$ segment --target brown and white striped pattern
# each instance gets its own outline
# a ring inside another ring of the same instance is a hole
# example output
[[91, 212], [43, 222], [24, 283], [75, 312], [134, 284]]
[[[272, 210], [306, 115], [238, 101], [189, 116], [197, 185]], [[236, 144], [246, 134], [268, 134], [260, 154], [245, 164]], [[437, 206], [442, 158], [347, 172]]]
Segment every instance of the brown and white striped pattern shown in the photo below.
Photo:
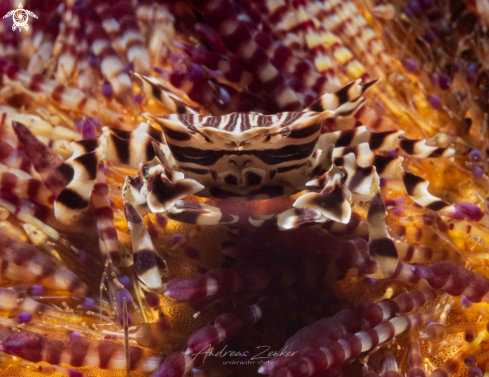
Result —
[[[297, 109], [301, 107], [300, 99], [297, 94], [289, 85], [285, 80], [283, 74], [273, 65], [266, 52], [261, 46], [254, 41], [251, 34], [245, 24], [237, 16], [232, 6], [231, 2], [216, 0], [201, 1], [191, 0], [190, 3], [197, 11], [201, 12], [205, 19], [210, 20], [209, 24], [221, 35], [224, 44], [230, 52], [234, 53], [242, 60], [245, 67], [248, 67], [263, 86], [263, 90], [269, 94], [274, 100], [280, 109], [284, 111]], [[226, 26], [233, 24], [233, 27]]]
[[101, 23], [91, 22], [85, 26], [85, 33], [91, 47], [91, 52], [98, 57], [101, 71], [105, 78], [109, 81], [113, 88], [116, 95], [124, 105], [131, 106], [133, 103], [133, 98], [132, 83], [128, 74], [124, 69], [124, 65], [111, 45], [110, 39], [106, 32], [100, 24]]
[[52, 288], [69, 291], [76, 295], [84, 297], [88, 289], [79, 277], [53, 259], [38, 250], [33, 246], [14, 237], [4, 231], [0, 231], [0, 256], [3, 276], [15, 281], [21, 281], [25, 283], [31, 283], [40, 284]]
[[[44, 334], [25, 331], [12, 335], [3, 341], [0, 349], [4, 352], [36, 363], [43, 361], [54, 365], [67, 364], [73, 367], [97, 367], [103, 369], [126, 369], [126, 359], [124, 346], [111, 341], [95, 340], [73, 334], [68, 335], [54, 333]], [[153, 372], [163, 361], [166, 356], [154, 354], [132, 345], [129, 349], [131, 371]]]
[[381, 194], [377, 193], [373, 197], [371, 201], [367, 217], [369, 233], [369, 254], [372, 259], [378, 263], [381, 273], [386, 277], [390, 277], [395, 271], [398, 261], [398, 254], [394, 242], [390, 237], [385, 223], [385, 219], [387, 216], [387, 212]]
[[[439, 247], [434, 248], [427, 246], [412, 244], [406, 242], [396, 241], [395, 243], [400, 259], [409, 264], [424, 264], [429, 263], [429, 264], [444, 260], [449, 260], [460, 263], [463, 261], [463, 256], [456, 250], [452, 248], [446, 247], [445, 248]], [[396, 229], [391, 226], [391, 231]], [[402, 234], [397, 234], [400, 236], [405, 236]]]
[[296, 363], [308, 350], [318, 348], [323, 344], [332, 341], [336, 341], [347, 334], [351, 334], [360, 330], [361, 326], [361, 322], [357, 313], [352, 310], [342, 310], [336, 314], [333, 318], [324, 318], [299, 330], [295, 335], [288, 339], [283, 348], [279, 351], [288, 350], [296, 353], [294, 357], [278, 356], [265, 363], [259, 368], [258, 373], [265, 374], [270, 374], [286, 367], [290, 364]]
[[134, 206], [128, 203], [124, 203], [124, 213], [130, 230], [133, 252], [133, 261], [136, 274], [141, 281], [151, 290], [162, 291], [162, 277], [167, 276], [168, 273], [165, 261], [161, 257], [155, 248], [147, 231], [144, 222]]
[[56, 81], [60, 84], [66, 83], [74, 72], [77, 60], [77, 46], [80, 40], [81, 34], [81, 26], [79, 17], [77, 13], [73, 13], [70, 20], [63, 31], [62, 39], [63, 37], [61, 52], [58, 58], [58, 63], [56, 73]]
[[489, 303], [489, 278], [464, 268], [464, 266], [452, 261], [440, 261], [428, 267], [424, 266], [412, 266], [410, 271], [419, 279], [425, 279], [433, 289], [442, 289], [451, 296], [460, 296], [464, 295], [470, 301], [474, 303], [484, 302]]
[[114, 266], [118, 267], [121, 260], [117, 234], [113, 221], [114, 215], [108, 195], [109, 189], [106, 182], [103, 163], [98, 165], [96, 181], [91, 198], [93, 208], [97, 221], [97, 225], [99, 236], [99, 247], [104, 257], [108, 257], [113, 261]]
[[407, 362], [409, 367], [409, 371], [408, 376], [411, 377], [425, 377], [427, 376], [426, 372], [423, 368], [423, 360], [421, 352], [419, 339], [417, 330], [412, 330], [409, 335], [409, 340], [408, 355]]
[[202, 356], [209, 347], [214, 347], [221, 343], [231, 339], [237, 335], [239, 331], [250, 328], [256, 323], [263, 319], [277, 312], [281, 305], [279, 298], [277, 296], [270, 295], [260, 297], [256, 303], [242, 307], [234, 314], [225, 313], [217, 317], [213, 325], [207, 326], [191, 335], [188, 341], [186, 352], [175, 352], [169, 355], [164, 362], [152, 375], [154, 377], [164, 377], [168, 376], [177, 377], [183, 377], [188, 372], [202, 364], [206, 360]]
[[76, 112], [81, 112], [90, 117], [95, 117], [106, 121], [111, 124], [123, 124], [123, 120], [120, 115], [105, 107], [96, 99], [85, 95], [82, 91], [78, 89], [60, 85], [55, 80], [46, 80], [42, 74], [31, 74], [16, 65], [9, 64], [5, 59], [0, 58], [0, 72], [3, 76], [4, 80], [4, 84], [8, 84], [9, 80], [18, 82], [28, 91], [34, 93], [43, 93], [51, 99], [63, 105]]
[[194, 108], [188, 105], [182, 101], [179, 97], [174, 94], [167, 88], [163, 85], [159, 79], [152, 77], [144, 76], [137, 73], [133, 74], [140, 79], [143, 85], [143, 89], [148, 96], [152, 96], [162, 103], [171, 110], [172, 113], [179, 114], [198, 114], [198, 108]]
[[[454, 211], [452, 206], [448, 203], [430, 194], [427, 188], [430, 182], [402, 168], [403, 157], [377, 155], [371, 151], [368, 143], [362, 143], [356, 146], [350, 147], [334, 148], [333, 157], [337, 157], [333, 160], [336, 164], [336, 158], [342, 157], [338, 164], [345, 164], [345, 158], [348, 154], [353, 153], [359, 166], [363, 168], [375, 167], [379, 177], [390, 179], [402, 179], [406, 192], [411, 199], [418, 204], [431, 210], [449, 213]], [[444, 149], [446, 154], [453, 154], [453, 149], [437, 148], [437, 150]], [[417, 140], [412, 142], [418, 143]], [[418, 144], [423, 145], [424, 143]]]
[[28, 297], [21, 297], [15, 290], [7, 288], [0, 287], [0, 310], [3, 310], [11, 312], [26, 312], [34, 315], [38, 315], [48, 310], [57, 311], [57, 309], [44, 304], [42, 304]]
[[360, 305], [356, 310], [359, 314], [364, 324], [371, 328], [377, 326], [380, 322], [389, 320], [400, 313], [403, 314], [409, 313], [420, 308], [426, 304], [432, 302], [437, 296], [436, 291], [428, 287], [418, 289], [414, 289], [408, 292], [402, 293], [392, 299], [385, 299], [378, 303], [370, 303], [368, 302]]
[[374, 83], [369, 83], [363, 86], [356, 82], [335, 93], [324, 95], [324, 103], [320, 101], [314, 106], [319, 112], [308, 111], [265, 115], [254, 113], [233, 113], [219, 117], [185, 114], [160, 117], [147, 116], [158, 123], [163, 129], [168, 146], [176, 162], [185, 175], [202, 183], [207, 189], [199, 195], [218, 198], [263, 198], [284, 195], [283, 187], [290, 187], [298, 191], [302, 190], [315, 173], [315, 169], [320, 160], [320, 153], [315, 150], [322, 120], [330, 115], [324, 107], [349, 111], [361, 104], [362, 94]]
[[335, 144], [335, 148], [356, 146], [362, 143], [368, 143], [372, 151], [389, 151], [394, 150], [399, 147], [399, 138], [405, 131], [395, 131], [373, 132], [368, 131], [366, 125], [353, 128], [342, 131], [328, 132], [321, 135], [318, 144], [318, 149], [329, 144]]
[[[142, 124], [133, 132], [104, 128], [104, 135], [97, 141], [86, 141], [73, 143], [74, 154], [72, 160], [75, 177], [57, 199], [55, 205], [57, 217], [69, 223], [88, 207], [89, 197], [96, 179], [96, 166], [101, 159], [135, 167], [154, 158], [157, 153], [162, 165], [153, 165], [143, 169], [150, 174], [141, 183], [146, 186], [148, 209], [174, 219], [184, 219], [188, 222], [203, 224], [230, 223], [236, 220], [231, 216], [222, 214], [217, 208], [181, 200], [186, 196], [196, 193], [201, 195], [219, 198], [240, 197], [249, 199], [264, 198], [283, 195], [287, 186], [292, 193], [303, 189], [310, 178], [324, 173], [330, 169], [332, 145], [328, 145], [322, 152], [315, 149], [323, 120], [332, 113], [322, 107], [351, 111], [362, 102], [362, 95], [374, 82], [362, 86], [357, 81], [334, 93], [325, 95], [324, 101], [315, 105], [321, 112], [292, 112], [268, 116], [254, 113], [234, 113], [220, 117], [204, 116], [196, 114], [178, 114], [161, 117], [147, 116], [162, 125], [164, 134], [147, 124]], [[291, 210], [278, 221], [285, 224], [289, 215], [322, 222], [331, 219], [347, 222], [350, 215], [350, 206], [344, 199], [340, 205], [343, 209], [324, 209], [311, 216], [310, 211], [319, 211], [310, 200], [311, 196], [324, 194], [311, 194], [296, 203], [298, 207], [311, 207], [306, 209]], [[174, 182], [166, 175], [176, 166], [185, 172], [186, 180], [181, 174]], [[339, 185], [331, 183], [328, 196], [344, 191]], [[150, 79], [142, 79], [160, 94], [165, 92]], [[176, 110], [182, 106], [173, 97], [165, 96]], [[132, 187], [130, 179], [129, 184], [135, 196], [140, 198], [141, 187]], [[160, 193], [167, 193], [162, 198]]]
[[[41, 180], [32, 178], [22, 177], [26, 173], [6, 171], [0, 174], [0, 191], [3, 193], [12, 193], [22, 198], [25, 198], [43, 205], [51, 205], [55, 199], [55, 195], [51, 192]], [[0, 170], [3, 170], [3, 166], [0, 165]]]
[[135, 12], [130, 1], [119, 1], [112, 7], [111, 12], [113, 17], [111, 20], [111, 26], [114, 27], [116, 23], [119, 30], [115, 31], [116, 37], [114, 42], [120, 45], [126, 54], [127, 60], [134, 65], [134, 70], [144, 75], [148, 75], [150, 72], [150, 61], [148, 52], [145, 46], [145, 42], [139, 28]]
[[345, 184], [345, 187], [352, 193], [353, 201], [368, 200], [378, 191], [378, 189], [380, 182], [375, 166], [371, 166], [361, 167], [356, 161], [353, 153], [350, 153], [342, 157], [338, 157], [334, 159], [335, 165], [343, 167], [348, 174]]
[[354, 359], [361, 353], [374, 349], [377, 345], [385, 343], [397, 336], [409, 330], [423, 325], [433, 320], [440, 311], [433, 308], [429, 308], [410, 315], [401, 315], [380, 323], [375, 328], [361, 331], [354, 334], [346, 334], [337, 340], [324, 345], [317, 349], [312, 349], [306, 352], [299, 361], [276, 371], [270, 374], [271, 377], [286, 375], [295, 376], [293, 375], [307, 376], [322, 373], [330, 368], [341, 364], [346, 361]]
[[54, 195], [58, 195], [73, 177], [73, 168], [62, 160], [46, 146], [38, 140], [34, 134], [23, 124], [13, 121], [12, 126], [19, 140], [23, 147], [26, 154], [32, 162], [36, 171], [39, 173], [44, 183]]
[[98, 164], [102, 159], [115, 163], [138, 167], [140, 163], [152, 160], [155, 154], [152, 142], [161, 140], [162, 136], [161, 131], [143, 123], [133, 131], [125, 131], [104, 127], [102, 136], [97, 140], [86, 140], [78, 142], [72, 144], [74, 153], [71, 159], [74, 173], [73, 179], [55, 200], [55, 212], [58, 219], [66, 223], [71, 223], [88, 208], [92, 191], [96, 181]]

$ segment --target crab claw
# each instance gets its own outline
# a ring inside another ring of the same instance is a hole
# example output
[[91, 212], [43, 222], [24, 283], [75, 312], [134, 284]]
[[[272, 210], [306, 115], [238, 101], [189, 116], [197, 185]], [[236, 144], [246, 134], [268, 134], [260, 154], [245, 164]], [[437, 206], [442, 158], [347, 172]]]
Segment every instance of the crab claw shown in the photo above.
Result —
[[221, 212], [219, 208], [202, 203], [186, 200], [178, 200], [172, 208], [167, 212], [163, 214], [164, 216], [174, 220], [191, 224], [203, 225], [232, 224], [238, 222], [238, 217]]
[[262, 227], [277, 228], [281, 230], [287, 230], [309, 225], [326, 222], [328, 219], [323, 216], [319, 211], [313, 209], [303, 208], [291, 208], [277, 215], [264, 215], [250, 216], [249, 221], [253, 226]]
[[149, 177], [147, 183], [147, 193], [148, 191], [147, 202], [151, 211], [157, 213], [162, 212], [166, 212], [175, 206], [175, 203], [179, 200], [196, 193], [204, 189], [204, 186], [192, 179], [182, 179], [174, 182], [168, 178], [164, 167], [160, 165], [156, 165], [149, 169]]
[[297, 208], [307, 208], [316, 210], [324, 217], [331, 220], [342, 223], [348, 223], [351, 216], [351, 207], [348, 201], [351, 199], [351, 194], [344, 186], [344, 182], [347, 178], [347, 174], [345, 169], [334, 166], [325, 174], [329, 179], [324, 188], [320, 193], [308, 193], [301, 196], [294, 202], [293, 206]]
[[348, 201], [351, 199], [351, 192], [344, 187], [347, 176], [346, 169], [333, 165], [330, 170], [317, 180], [313, 184], [326, 184], [321, 193], [307, 193], [301, 196], [294, 202], [293, 207], [277, 215], [271, 215], [253, 216], [249, 218], [250, 223], [255, 226], [265, 226], [278, 228], [284, 230], [296, 228], [317, 223], [324, 223], [331, 220], [345, 224], [349, 222], [351, 215], [351, 207]]

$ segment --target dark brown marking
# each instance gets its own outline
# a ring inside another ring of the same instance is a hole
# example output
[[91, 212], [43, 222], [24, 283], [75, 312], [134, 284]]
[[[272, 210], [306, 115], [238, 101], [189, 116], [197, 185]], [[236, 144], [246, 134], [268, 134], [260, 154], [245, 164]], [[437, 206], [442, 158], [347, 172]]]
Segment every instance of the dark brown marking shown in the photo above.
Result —
[[238, 182], [236, 177], [233, 175], [227, 175], [224, 180], [227, 185], [230, 185], [237, 186]]
[[400, 138], [400, 148], [410, 155], [414, 154], [414, 148], [416, 144], [416, 143], [420, 142], [417, 140], [413, 140], [404, 138]]
[[73, 336], [73, 338], [70, 342], [69, 349], [69, 353], [71, 356], [69, 364], [74, 367], [79, 367], [83, 366], [83, 362], [84, 360], [90, 345], [90, 341], [81, 337], [77, 336]]
[[95, 151], [98, 147], [99, 139], [88, 139], [90, 140], [85, 140], [77, 141], [76, 144], [81, 146], [84, 150], [87, 153]]
[[434, 158], [441, 157], [445, 151], [447, 149], [443, 148], [440, 147], [436, 149], [429, 155], [430, 158]]
[[260, 184], [262, 180], [261, 176], [258, 175], [258, 174], [251, 172], [247, 174], [247, 178], [248, 186], [255, 186]]
[[287, 137], [290, 138], [295, 139], [299, 139], [306, 138], [313, 135], [318, 132], [321, 126], [321, 125], [320, 121], [319, 123], [315, 123], [303, 128], [299, 129], [293, 129]]
[[115, 128], [109, 128], [109, 131], [117, 136], [122, 139], [129, 139], [134, 136], [134, 132], [133, 131], [123, 130]]
[[100, 358], [99, 364], [99, 368], [104, 369], [108, 369], [108, 367], [113, 355], [119, 350], [120, 350], [121, 346], [109, 341], [99, 341], [98, 344], [99, 360]]
[[363, 167], [358, 166], [354, 173], [350, 182], [349, 187], [352, 191], [353, 190], [362, 184], [362, 183], [365, 179], [366, 178], [371, 175], [373, 170], [373, 166]]
[[418, 185], [425, 183], [426, 181], [422, 178], [414, 174], [407, 171], [405, 171], [403, 177], [403, 182], [405, 186], [408, 195], [410, 196], [414, 195], [414, 191]]
[[110, 141], [113, 145], [115, 149], [119, 162], [123, 164], [129, 164], [130, 158], [130, 140], [122, 139], [113, 134], [109, 134]]
[[49, 363], [54, 365], [59, 364], [60, 359], [62, 354], [66, 347], [65, 346], [66, 337], [62, 335], [60, 336], [57, 334], [48, 334], [48, 340], [46, 343], [46, 352], [45, 361]]
[[387, 131], [383, 132], [377, 132], [371, 133], [369, 140], [369, 145], [371, 150], [376, 150], [380, 148], [383, 144], [388, 136], [396, 132], [397, 131]]
[[353, 129], [343, 131], [340, 133], [340, 137], [338, 139], [335, 143], [335, 147], [345, 147], [350, 145], [350, 144], [353, 140], [357, 132], [357, 129], [353, 128]]
[[151, 161], [156, 155], [155, 150], [151, 141], [153, 140], [149, 139], [148, 139], [145, 146], [145, 157], [146, 161]]
[[141, 276], [151, 269], [156, 267], [158, 264], [157, 260], [159, 259], [155, 251], [150, 249], [145, 249], [136, 251], [133, 256], [135, 269], [137, 276]]
[[98, 161], [96, 154], [96, 152], [92, 152], [85, 154], [78, 157], [74, 159], [74, 162], [81, 164], [89, 176], [90, 181], [91, 180], [95, 180], [97, 175], [97, 171]]
[[397, 251], [394, 244], [392, 240], [388, 238], [379, 238], [369, 242], [369, 254], [372, 256], [378, 256], [396, 259], [397, 261], [398, 256]]
[[31, 78], [30, 84], [29, 86], [29, 90], [36, 92], [40, 91], [40, 88], [42, 84], [44, 81], [44, 77], [43, 75], [39, 73], [40, 74], [34, 74]]
[[168, 127], [164, 127], [164, 131], [166, 136], [171, 139], [177, 141], [187, 141], [191, 139], [190, 133], [186, 132], [182, 132], [176, 131]]
[[193, 168], [189, 167], [181, 167], [181, 170], [189, 172], [194, 174], [201, 175], [209, 174], [209, 170]]
[[355, 83], [355, 81], [352, 81], [334, 93], [337, 98], [338, 102], [339, 102], [338, 107], [350, 101], [355, 100], [350, 98], [350, 94], [349, 92]]
[[250, 191], [248, 194], [242, 194], [231, 192], [219, 187], [211, 187], [209, 190], [212, 197], [222, 199], [235, 198], [240, 197], [249, 200], [253, 200], [258, 196], [264, 195], [270, 198], [280, 197], [284, 195], [284, 191], [282, 186], [265, 186], [255, 190]]
[[427, 205], [426, 204], [426, 208], [427, 208], [434, 211], [439, 211], [445, 208], [450, 206], [450, 204], [441, 200], [438, 200], [434, 202]]
[[74, 175], [74, 170], [72, 166], [66, 163], [61, 163], [56, 169], [56, 171], [60, 173], [63, 178], [66, 182], [70, 182], [73, 179]]
[[143, 222], [142, 218], [133, 205], [126, 203], [124, 205], [124, 211], [126, 219], [128, 223], [137, 224], [142, 224]]
[[66, 188], [60, 194], [56, 200], [59, 204], [60, 203], [70, 209], [83, 209], [87, 208], [89, 204], [87, 200], [85, 199], [79, 194], [72, 189]]

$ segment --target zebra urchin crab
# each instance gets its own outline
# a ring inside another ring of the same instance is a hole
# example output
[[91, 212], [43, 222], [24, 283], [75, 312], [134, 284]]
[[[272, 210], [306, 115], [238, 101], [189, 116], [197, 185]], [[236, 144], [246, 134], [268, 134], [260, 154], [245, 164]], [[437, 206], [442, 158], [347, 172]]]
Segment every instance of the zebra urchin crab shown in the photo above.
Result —
[[[77, 216], [88, 209], [92, 190], [97, 181], [97, 167], [101, 160], [140, 168], [138, 177], [127, 177], [122, 192], [128, 224], [141, 223], [140, 216], [152, 211], [170, 219], [198, 225], [233, 224], [238, 221], [238, 216], [223, 213], [216, 207], [183, 199], [193, 194], [209, 198], [258, 200], [290, 195], [306, 190], [293, 204], [294, 208], [286, 209], [279, 214], [251, 216], [249, 220], [253, 226], [270, 226], [285, 230], [311, 224], [334, 221], [346, 224], [351, 220], [351, 201], [366, 201], [376, 197], [369, 213], [370, 239], [370, 256], [377, 260], [385, 277], [392, 275], [397, 264], [397, 253], [384, 225], [385, 209], [380, 193], [380, 178], [403, 179], [408, 195], [417, 203], [435, 211], [450, 211], [451, 205], [428, 194], [426, 181], [402, 169], [402, 156], [379, 154], [399, 148], [415, 157], [449, 157], [454, 150], [427, 146], [423, 140], [411, 140], [403, 138], [400, 131], [370, 132], [364, 127], [329, 133], [321, 133], [323, 122], [330, 117], [350, 116], [366, 102], [363, 95], [376, 81], [362, 85], [357, 79], [336, 92], [326, 94], [304, 111], [266, 115], [254, 113], [234, 113], [224, 116], [202, 116], [173, 96], [152, 78], [141, 77], [148, 90], [180, 113], [161, 117], [145, 115], [160, 126], [161, 130], [143, 122], [136, 130], [129, 132], [107, 127], [100, 138], [73, 143], [74, 153], [71, 159], [74, 171], [73, 179], [55, 200], [55, 213], [57, 218], [66, 223], [73, 223]], [[151, 289], [161, 289], [161, 276], [165, 264], [151, 246], [138, 251], [135, 263], [139, 277]], [[14, 129], [24, 146], [29, 146], [26, 127], [16, 123]], [[154, 256], [154, 264], [148, 266], [146, 262], [147, 252]], [[146, 264], [138, 267], [139, 258]]]

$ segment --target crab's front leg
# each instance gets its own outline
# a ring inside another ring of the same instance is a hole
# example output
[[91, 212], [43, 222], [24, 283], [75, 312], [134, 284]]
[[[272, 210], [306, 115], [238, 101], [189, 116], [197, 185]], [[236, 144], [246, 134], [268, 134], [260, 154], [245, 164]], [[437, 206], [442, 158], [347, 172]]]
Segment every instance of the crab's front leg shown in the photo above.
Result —
[[155, 149], [157, 149], [157, 155], [153, 161], [141, 165], [139, 177], [133, 178], [127, 177], [123, 191], [123, 198], [129, 194], [135, 198], [134, 203], [141, 213], [153, 212], [174, 220], [190, 224], [205, 225], [228, 224], [235, 223], [239, 219], [234, 216], [222, 213], [219, 208], [202, 203], [183, 199], [204, 189], [203, 185], [192, 179], [186, 179], [182, 172], [171, 170], [166, 163], [167, 159], [155, 143]]
[[133, 252], [133, 262], [136, 274], [138, 277], [150, 290], [159, 291], [163, 290], [162, 278], [168, 275], [168, 270], [165, 262], [159, 255], [154, 246], [148, 233], [142, 218], [134, 206], [134, 205], [125, 201], [124, 204], [124, 213], [130, 230]]
[[319, 153], [316, 163], [311, 170], [313, 176], [319, 176], [319, 178], [308, 182], [305, 186], [311, 186], [311, 189], [319, 192], [309, 192], [302, 195], [293, 203], [293, 208], [287, 210], [277, 215], [253, 216], [249, 219], [250, 223], [255, 226], [273, 226], [283, 230], [296, 228], [305, 225], [316, 223], [323, 223], [330, 220], [345, 223], [349, 221], [351, 214], [351, 208], [349, 201], [351, 198], [351, 192], [347, 189], [345, 185], [348, 175], [346, 169], [337, 166], [332, 163], [332, 156], [334, 145], [330, 145]]

